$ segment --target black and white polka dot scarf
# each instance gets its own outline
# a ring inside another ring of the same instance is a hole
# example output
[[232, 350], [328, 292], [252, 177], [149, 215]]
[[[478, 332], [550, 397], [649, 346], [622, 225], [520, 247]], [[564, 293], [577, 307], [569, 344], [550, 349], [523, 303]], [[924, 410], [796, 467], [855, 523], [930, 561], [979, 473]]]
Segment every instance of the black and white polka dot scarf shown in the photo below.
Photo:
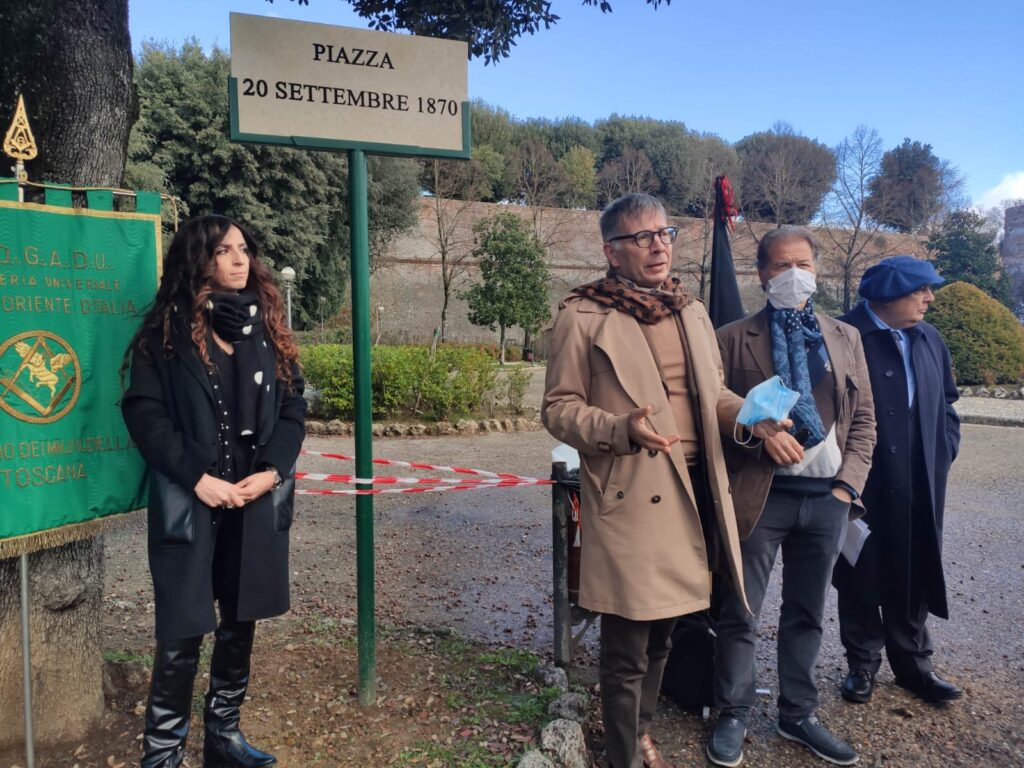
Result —
[[211, 324], [217, 335], [233, 345], [236, 377], [235, 388], [236, 397], [234, 422], [239, 436], [256, 436], [257, 445], [265, 443], [272, 431], [276, 381], [276, 362], [273, 349], [265, 338], [264, 325], [256, 294], [252, 292], [237, 293], [212, 293], [208, 305]]
[[806, 449], [824, 441], [825, 430], [814, 399], [808, 363], [807, 348], [821, 342], [822, 334], [814, 312], [812, 299], [808, 299], [804, 307], [800, 309], [776, 309], [769, 305], [772, 356], [775, 370], [786, 386], [800, 393], [800, 397], [790, 414], [795, 425], [788, 431], [794, 434], [802, 428], [809, 430], [809, 438], [802, 443]]

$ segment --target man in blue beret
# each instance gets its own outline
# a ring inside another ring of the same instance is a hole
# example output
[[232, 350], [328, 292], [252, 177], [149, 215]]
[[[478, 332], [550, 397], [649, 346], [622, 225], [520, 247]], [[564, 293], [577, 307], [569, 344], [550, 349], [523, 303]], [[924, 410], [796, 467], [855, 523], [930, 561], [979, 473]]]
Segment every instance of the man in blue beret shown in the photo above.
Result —
[[883, 647], [898, 684], [926, 701], [936, 703], [961, 698], [961, 690], [935, 673], [931, 658], [933, 650], [926, 624], [928, 614], [949, 618], [941, 556], [944, 503], [948, 471], [959, 450], [960, 426], [953, 404], [958, 398], [949, 351], [936, 329], [922, 319], [934, 298], [931, 287], [944, 283], [930, 262], [909, 256], [893, 256], [866, 270], [858, 291], [865, 301], [839, 319], [859, 329], [867, 359], [877, 423], [877, 438], [871, 470], [862, 495], [869, 534], [854, 565], [842, 556], [834, 567], [833, 582], [837, 588], [841, 636], [850, 669], [840, 691], [847, 702], [864, 703], [872, 696]]

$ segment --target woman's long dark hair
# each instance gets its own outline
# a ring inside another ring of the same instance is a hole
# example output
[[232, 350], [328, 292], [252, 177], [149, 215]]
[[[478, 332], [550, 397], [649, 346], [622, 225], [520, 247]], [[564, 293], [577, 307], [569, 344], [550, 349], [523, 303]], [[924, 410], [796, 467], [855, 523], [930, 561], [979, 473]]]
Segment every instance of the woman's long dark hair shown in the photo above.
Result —
[[191, 326], [190, 335], [206, 365], [211, 366], [207, 347], [208, 323], [206, 301], [212, 289], [210, 281], [216, 270], [215, 249], [234, 225], [244, 237], [250, 261], [246, 290], [256, 292], [264, 322], [266, 338], [271, 342], [275, 353], [277, 379], [288, 382], [292, 380], [292, 366], [298, 361], [298, 351], [285, 318], [284, 304], [269, 269], [260, 261], [258, 245], [246, 229], [235, 221], [221, 215], [204, 215], [187, 220], [175, 234], [163, 263], [163, 272], [156, 296], [126, 351], [122, 367], [122, 375], [127, 370], [132, 354], [142, 354], [147, 360], [154, 352], [148, 348], [148, 340], [159, 332], [163, 354], [168, 358], [175, 354], [170, 340], [175, 323], [185, 330]]

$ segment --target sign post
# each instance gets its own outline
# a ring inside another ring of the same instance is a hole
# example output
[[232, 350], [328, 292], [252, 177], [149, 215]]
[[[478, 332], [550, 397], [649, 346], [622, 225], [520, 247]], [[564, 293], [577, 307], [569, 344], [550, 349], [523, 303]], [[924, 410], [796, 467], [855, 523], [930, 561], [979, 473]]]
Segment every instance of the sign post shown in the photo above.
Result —
[[[372, 429], [367, 178], [366, 153], [461, 159], [470, 158], [470, 122], [467, 79], [468, 46], [461, 42], [232, 13], [231, 18], [231, 77], [229, 87], [231, 137], [234, 141], [281, 145], [318, 150], [348, 151], [355, 425], [356, 474], [364, 479], [372, 476]], [[359, 701], [366, 706], [376, 701], [375, 594], [373, 496], [356, 496]]]

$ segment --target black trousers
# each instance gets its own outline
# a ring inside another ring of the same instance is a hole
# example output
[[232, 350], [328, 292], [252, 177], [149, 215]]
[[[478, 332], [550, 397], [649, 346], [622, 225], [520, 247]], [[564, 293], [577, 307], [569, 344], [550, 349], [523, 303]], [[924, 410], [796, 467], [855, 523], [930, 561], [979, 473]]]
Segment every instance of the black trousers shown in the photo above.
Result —
[[[881, 651], [884, 646], [889, 664], [898, 679], [913, 681], [932, 671], [933, 648], [926, 624], [928, 613], [928, 568], [921, 553], [932, 551], [930, 537], [934, 536], [934, 520], [929, 502], [931, 495], [924, 467], [923, 451], [916, 408], [910, 412], [911, 455], [915, 458], [908, 463], [908, 487], [913, 489], [909, 508], [890, 512], [907, 515], [910, 531], [908, 551], [903, 555], [909, 558], [908, 582], [898, 589], [887, 583], [883, 574], [875, 574], [881, 580], [880, 598], [867, 598], [856, 590], [846, 589], [838, 590], [838, 614], [840, 622], [840, 634], [851, 672], [865, 669], [877, 673], [881, 663]], [[887, 550], [874, 532], [864, 544], [864, 548], [875, 547], [878, 563], [897, 556]], [[918, 505], [914, 500], [924, 501]]]
[[599, 671], [606, 754], [609, 768], [643, 768], [638, 743], [640, 736], [649, 732], [654, 718], [662, 677], [671, 646], [671, 633], [677, 619], [673, 618], [650, 621], [635, 621], [611, 614], [601, 614], [600, 657]]

